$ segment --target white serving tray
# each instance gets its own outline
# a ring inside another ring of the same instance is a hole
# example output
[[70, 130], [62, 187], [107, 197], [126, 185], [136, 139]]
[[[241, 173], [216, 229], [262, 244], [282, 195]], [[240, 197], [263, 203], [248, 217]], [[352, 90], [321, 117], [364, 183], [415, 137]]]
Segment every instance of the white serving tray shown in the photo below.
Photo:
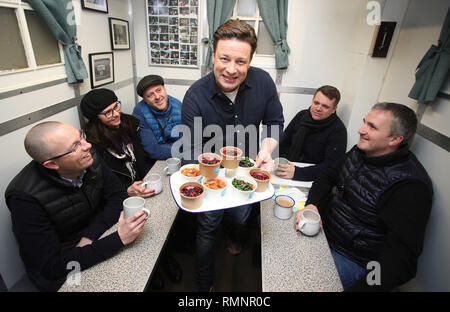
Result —
[[[203, 195], [203, 202], [201, 206], [194, 210], [190, 210], [183, 207], [181, 203], [181, 197], [179, 191], [179, 187], [185, 182], [179, 170], [170, 176], [170, 187], [172, 195], [177, 205], [182, 209], [188, 212], [195, 213], [227, 209], [244, 205], [260, 202], [271, 198], [274, 194], [274, 189], [271, 183], [268, 183], [268, 186], [265, 192], [254, 192], [251, 198], [243, 199], [236, 194], [231, 183], [234, 177], [225, 177], [225, 169], [221, 169], [218, 175], [224, 177], [227, 181], [227, 187], [223, 197], [218, 198], [210, 198], [207, 193]], [[201, 175], [198, 179], [202, 179]]]

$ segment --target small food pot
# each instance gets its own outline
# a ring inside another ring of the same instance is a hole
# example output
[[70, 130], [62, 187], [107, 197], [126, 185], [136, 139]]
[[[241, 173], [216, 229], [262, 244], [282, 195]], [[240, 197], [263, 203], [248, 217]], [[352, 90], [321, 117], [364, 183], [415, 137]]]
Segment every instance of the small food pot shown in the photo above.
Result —
[[255, 168], [255, 162], [254, 160], [247, 157], [241, 157], [238, 162], [238, 167], [236, 170], [235, 174], [238, 175], [249, 176], [249, 171], [254, 168]]
[[[235, 194], [240, 197], [244, 200], [248, 200], [252, 198], [257, 187], [257, 183], [256, 182], [252, 177], [248, 176], [236, 176], [236, 177], [232, 179], [231, 184], [232, 184], [232, 188]], [[241, 183], [242, 181], [251, 185], [251, 189], [247, 190], [240, 189], [240, 187], [236, 185]]]
[[220, 153], [222, 157], [222, 167], [226, 168], [227, 169], [234, 169], [238, 167], [238, 161], [239, 159], [242, 155], [242, 150], [236, 147], [230, 146], [225, 146], [220, 149]]
[[199, 154], [198, 160], [200, 172], [201, 175], [206, 178], [215, 178], [217, 177], [219, 173], [220, 167], [222, 161], [222, 157], [217, 154], [213, 153], [204, 153], [200, 155]]
[[190, 182], [194, 181], [196, 182], [201, 179], [200, 169], [198, 164], [189, 164], [185, 165], [180, 168], [180, 172], [182, 179], [186, 182]]
[[209, 179], [205, 178], [202, 181], [202, 185], [204, 186], [206, 194], [205, 196], [210, 200], [221, 200], [225, 196], [227, 185], [227, 180], [223, 177], [218, 177], [213, 179]]
[[259, 168], [254, 168], [249, 171], [250, 176], [256, 180], [258, 186], [257, 187], [256, 192], [265, 192], [270, 181], [271, 176], [270, 172], [267, 171]]
[[204, 188], [201, 183], [195, 182], [186, 182], [180, 186], [179, 190], [181, 199], [181, 203], [183, 207], [187, 209], [192, 210], [199, 208], [202, 204], [204, 192], [205, 192]]

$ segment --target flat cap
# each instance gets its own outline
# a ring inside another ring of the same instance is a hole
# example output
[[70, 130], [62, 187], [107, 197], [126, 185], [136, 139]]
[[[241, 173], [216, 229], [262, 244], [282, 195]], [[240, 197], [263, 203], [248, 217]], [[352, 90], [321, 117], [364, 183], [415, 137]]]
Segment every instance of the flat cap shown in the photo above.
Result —
[[91, 119], [97, 116], [100, 112], [113, 103], [117, 102], [118, 98], [114, 92], [109, 89], [102, 88], [98, 89], [94, 89], [90, 91], [83, 97], [81, 101], [80, 106], [82, 113], [87, 119]]
[[164, 85], [164, 81], [162, 77], [158, 75], [147, 75], [139, 81], [138, 86], [137, 84], [136, 90], [137, 94], [142, 97], [146, 89], [151, 86], [156, 85]]

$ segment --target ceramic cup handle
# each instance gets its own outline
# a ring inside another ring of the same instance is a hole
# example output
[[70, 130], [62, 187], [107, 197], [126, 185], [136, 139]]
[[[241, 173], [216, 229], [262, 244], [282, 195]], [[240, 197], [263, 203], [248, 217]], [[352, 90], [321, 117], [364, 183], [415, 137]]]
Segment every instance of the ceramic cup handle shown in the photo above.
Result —
[[300, 220], [298, 223], [297, 229], [299, 230], [297, 231], [301, 231], [307, 222], [305, 221], [307, 220]]
[[150, 210], [146, 208], [141, 209], [148, 214], [147, 215], [146, 220], [149, 218], [150, 214]]

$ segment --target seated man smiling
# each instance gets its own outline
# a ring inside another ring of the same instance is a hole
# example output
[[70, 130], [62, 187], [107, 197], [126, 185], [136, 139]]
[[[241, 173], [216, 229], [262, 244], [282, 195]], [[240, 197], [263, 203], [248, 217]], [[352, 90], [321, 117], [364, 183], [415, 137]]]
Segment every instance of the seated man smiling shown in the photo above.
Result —
[[[404, 105], [393, 103], [377, 103], [366, 116], [358, 132], [360, 136], [359, 142], [339, 161], [327, 168], [313, 184], [308, 197], [305, 208], [317, 211], [322, 215], [323, 227], [340, 277], [345, 291], [389, 291], [413, 278], [416, 274], [418, 258], [422, 251], [426, 226], [432, 206], [432, 183], [424, 167], [409, 149], [409, 145], [417, 127], [417, 119], [414, 111]], [[378, 282], [373, 284], [370, 279], [376, 272], [368, 271], [373, 263], [378, 263]], [[296, 219], [296, 224], [301, 216], [298, 212]]]
[[[6, 202], [11, 212], [12, 228], [18, 242], [20, 253], [30, 280], [40, 291], [57, 291], [73, 268], [69, 263], [76, 261], [82, 271], [114, 255], [124, 246], [134, 241], [141, 232], [147, 217], [143, 210], [126, 219], [123, 218], [122, 203], [127, 196], [127, 192], [119, 180], [97, 156], [91, 152], [91, 144], [86, 141], [83, 133], [66, 123], [51, 121], [35, 125], [27, 134], [25, 140], [25, 150], [34, 159], [24, 167], [10, 183], [5, 192]], [[118, 230], [101, 239], [98, 238], [118, 221]]]
[[143, 98], [135, 107], [132, 115], [140, 120], [140, 127], [139, 132], [144, 150], [149, 154], [152, 159], [163, 160], [172, 157], [171, 149], [173, 144], [180, 138], [172, 135], [172, 129], [181, 123], [181, 102], [177, 99], [167, 94], [164, 84], [163, 78], [157, 75], [148, 75], [140, 80], [136, 88], [137, 94]]
[[[280, 145], [280, 156], [288, 159], [290, 164], [280, 164], [276, 169], [276, 175], [282, 178], [300, 181], [314, 181], [325, 168], [344, 156], [347, 143], [347, 132], [344, 125], [336, 113], [337, 107], [341, 97], [338, 89], [332, 86], [325, 85], [317, 89], [314, 95], [310, 108], [299, 112], [288, 125], [284, 132], [284, 137]], [[301, 162], [314, 164], [313, 166], [305, 167], [294, 166], [293, 162]]]

